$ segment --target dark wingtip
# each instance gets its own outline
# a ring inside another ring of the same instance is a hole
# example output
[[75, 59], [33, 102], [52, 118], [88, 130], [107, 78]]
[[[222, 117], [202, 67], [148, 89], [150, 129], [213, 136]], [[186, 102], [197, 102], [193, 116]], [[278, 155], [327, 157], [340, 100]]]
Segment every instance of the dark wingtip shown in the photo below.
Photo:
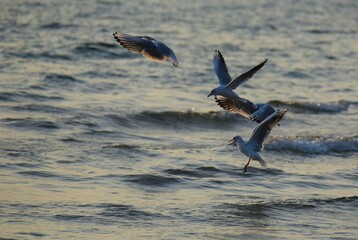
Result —
[[220, 51], [220, 50], [215, 49], [215, 54], [218, 54], [221, 58], [222, 56], [222, 55]]
[[265, 65], [268, 60], [268, 58], [263, 59], [265, 60], [259, 65]]

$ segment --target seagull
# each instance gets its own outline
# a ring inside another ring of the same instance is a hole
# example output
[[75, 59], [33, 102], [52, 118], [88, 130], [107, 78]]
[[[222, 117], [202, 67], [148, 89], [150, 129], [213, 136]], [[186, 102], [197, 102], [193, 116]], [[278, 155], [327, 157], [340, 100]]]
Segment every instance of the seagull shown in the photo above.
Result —
[[269, 116], [277, 110], [272, 106], [268, 104], [255, 104], [247, 99], [239, 97], [227, 98], [228, 97], [218, 96], [214, 99], [220, 107], [232, 113], [241, 115], [244, 117], [254, 121], [258, 123], [260, 123], [266, 119]]
[[153, 61], [160, 62], [166, 62], [168, 59], [175, 67], [179, 67], [179, 63], [173, 50], [163, 43], [151, 37], [147, 36], [134, 36], [127, 34], [114, 32], [113, 35], [117, 42], [118, 42], [125, 48], [133, 52], [141, 53], [145, 57]]
[[255, 160], [259, 161], [260, 165], [267, 168], [267, 164], [258, 153], [263, 149], [263, 143], [271, 131], [274, 126], [281, 120], [288, 110], [288, 109], [282, 110], [284, 111], [277, 110], [257, 126], [253, 131], [248, 141], [246, 142], [238, 135], [229, 141], [230, 145], [236, 144], [240, 151], [250, 158], [244, 168], [244, 173], [246, 172], [251, 160]]
[[212, 90], [208, 96], [209, 97], [213, 95], [217, 96], [218, 95], [231, 98], [234, 97], [239, 97], [233, 90], [237, 88], [241, 84], [245, 82], [251, 78], [254, 74], [264, 66], [267, 61], [267, 58], [262, 62], [248, 71], [244, 73], [232, 80], [229, 74], [224, 58], [219, 50], [215, 50], [213, 61], [214, 69], [216, 74], [219, 81], [220, 86], [216, 88], [212, 89]]

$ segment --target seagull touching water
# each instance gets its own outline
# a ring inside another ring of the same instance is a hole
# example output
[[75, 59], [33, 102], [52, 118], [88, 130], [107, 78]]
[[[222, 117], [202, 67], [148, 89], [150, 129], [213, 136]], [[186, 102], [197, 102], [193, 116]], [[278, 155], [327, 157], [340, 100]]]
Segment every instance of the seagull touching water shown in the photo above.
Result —
[[113, 35], [117, 42], [118, 42], [125, 48], [133, 52], [141, 53], [145, 57], [153, 61], [160, 62], [166, 62], [168, 59], [175, 67], [179, 67], [179, 63], [173, 50], [163, 43], [151, 37], [147, 36], [134, 36], [127, 34], [114, 32]]
[[224, 96], [229, 98], [238, 97], [238, 96], [233, 90], [237, 88], [241, 84], [245, 82], [251, 78], [254, 74], [264, 66], [267, 61], [267, 58], [262, 62], [248, 71], [244, 73], [232, 80], [230, 76], [224, 59], [220, 51], [215, 50], [213, 61], [214, 69], [216, 74], [219, 81], [220, 86], [212, 90], [208, 96], [209, 97], [213, 95], [217, 96], [218, 95]]
[[246, 142], [238, 135], [233, 138], [233, 139], [228, 142], [231, 144], [236, 144], [242, 153], [244, 153], [249, 159], [247, 163], [244, 168], [244, 173], [246, 172], [251, 160], [255, 160], [259, 161], [260, 165], [264, 167], [268, 167], [266, 163], [258, 153], [263, 149], [263, 143], [271, 131], [274, 126], [281, 120], [288, 110], [288, 109], [282, 110], [284, 111], [277, 110], [257, 126], [253, 131], [248, 141]]

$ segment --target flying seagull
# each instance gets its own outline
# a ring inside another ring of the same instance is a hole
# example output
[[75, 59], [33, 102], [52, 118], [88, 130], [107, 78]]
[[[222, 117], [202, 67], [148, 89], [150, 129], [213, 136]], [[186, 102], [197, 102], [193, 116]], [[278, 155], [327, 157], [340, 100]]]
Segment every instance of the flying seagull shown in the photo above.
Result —
[[145, 57], [153, 61], [160, 62], [166, 62], [168, 59], [175, 67], [179, 67], [179, 62], [173, 50], [163, 43], [151, 37], [147, 36], [134, 36], [127, 34], [114, 32], [113, 35], [117, 42], [118, 42], [125, 48], [132, 52], [140, 53]]
[[288, 110], [288, 109], [282, 110], [284, 111], [277, 110], [257, 126], [253, 131], [248, 141], [246, 142], [238, 135], [229, 141], [230, 144], [236, 144], [240, 151], [250, 158], [244, 168], [244, 173], [246, 172], [251, 160], [255, 160], [259, 161], [260, 165], [267, 168], [267, 164], [258, 153], [263, 149], [263, 143], [271, 131], [274, 126], [281, 120]]
[[255, 104], [247, 99], [239, 97], [228, 98], [219, 95], [215, 99], [216, 103], [223, 109], [235, 114], [239, 114], [245, 117], [258, 123], [260, 123], [266, 119], [269, 116], [277, 110], [272, 106], [268, 104]]
[[254, 74], [264, 66], [267, 61], [267, 58], [262, 62], [248, 71], [244, 73], [232, 80], [230, 76], [224, 59], [220, 51], [215, 50], [213, 61], [214, 69], [218, 79], [220, 85], [212, 90], [208, 96], [209, 97], [213, 95], [219, 95], [230, 98], [235, 97], [239, 97], [233, 90], [237, 88], [241, 84], [245, 82], [251, 78]]

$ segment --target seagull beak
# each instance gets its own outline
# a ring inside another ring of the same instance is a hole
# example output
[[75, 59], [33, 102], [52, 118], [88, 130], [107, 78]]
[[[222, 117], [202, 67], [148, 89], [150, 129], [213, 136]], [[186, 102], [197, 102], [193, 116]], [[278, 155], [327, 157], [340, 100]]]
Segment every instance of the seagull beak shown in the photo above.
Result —
[[228, 141], [229, 145], [234, 145], [236, 142], [234, 138]]

